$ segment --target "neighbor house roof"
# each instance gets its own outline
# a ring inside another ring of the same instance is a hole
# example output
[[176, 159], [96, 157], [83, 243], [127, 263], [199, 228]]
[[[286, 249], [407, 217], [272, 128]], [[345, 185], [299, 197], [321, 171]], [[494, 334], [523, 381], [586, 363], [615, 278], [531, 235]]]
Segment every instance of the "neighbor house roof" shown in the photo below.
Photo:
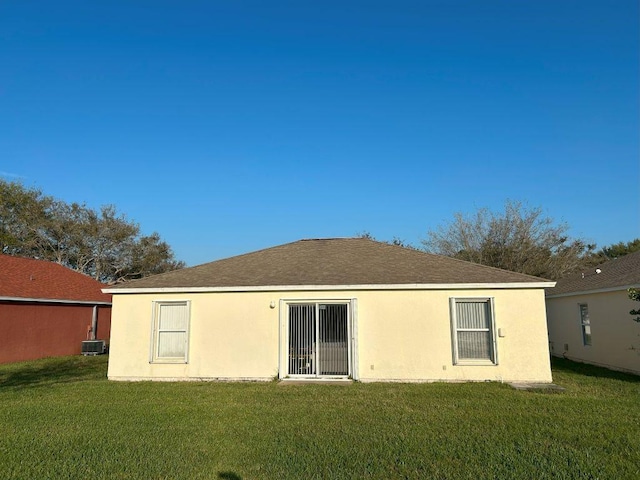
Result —
[[329, 286], [357, 286], [370, 288], [393, 285], [472, 285], [505, 284], [527, 288], [554, 285], [540, 278], [489, 267], [362, 238], [339, 238], [302, 240], [193, 267], [170, 272], [126, 283], [106, 290], [115, 293], [130, 293], [155, 290], [168, 291], [234, 289], [241, 287], [248, 290], [280, 287]]
[[101, 289], [107, 286], [90, 277], [55, 263], [47, 261], [6, 255], [0, 255], [0, 300], [20, 300], [68, 302], [75, 303], [111, 303], [111, 295], [102, 293]]
[[594, 267], [558, 280], [555, 287], [546, 291], [548, 297], [598, 291], [621, 290], [640, 285], [640, 250], [606, 262]]

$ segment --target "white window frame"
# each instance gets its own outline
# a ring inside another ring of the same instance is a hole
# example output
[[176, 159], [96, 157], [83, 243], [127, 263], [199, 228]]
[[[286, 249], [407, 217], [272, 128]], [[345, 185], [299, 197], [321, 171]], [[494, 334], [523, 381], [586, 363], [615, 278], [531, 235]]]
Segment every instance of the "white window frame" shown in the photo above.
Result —
[[[153, 301], [151, 329], [151, 337], [149, 355], [149, 363], [166, 363], [183, 364], [188, 363], [189, 348], [191, 311], [191, 302], [188, 300], [177, 300], [163, 301]], [[187, 323], [185, 330], [173, 330], [176, 331], [184, 331], [186, 335], [185, 348], [184, 356], [178, 357], [161, 357], [157, 356], [159, 343], [159, 324], [161, 307], [167, 305], [182, 305], [186, 307]]]
[[[582, 339], [582, 345], [587, 347], [592, 346], [592, 336], [590, 318], [589, 311], [587, 303], [578, 303], [579, 312], [579, 316]], [[586, 330], [587, 326], [589, 330], [588, 337], [588, 343], [587, 340], [587, 335]], [[582, 314], [586, 311], [586, 315]]]
[[[485, 366], [494, 366], [498, 365], [498, 353], [496, 335], [495, 308], [494, 297], [451, 297], [450, 302], [451, 326], [453, 361], [453, 365], [467, 365], [472, 366], [476, 365]], [[458, 349], [458, 331], [487, 331], [487, 329], [476, 330], [466, 329], [459, 329], [457, 326], [457, 313], [456, 304], [464, 302], [484, 302], [489, 305], [490, 323], [489, 333], [491, 338], [493, 358], [489, 359], [471, 359], [459, 358]]]

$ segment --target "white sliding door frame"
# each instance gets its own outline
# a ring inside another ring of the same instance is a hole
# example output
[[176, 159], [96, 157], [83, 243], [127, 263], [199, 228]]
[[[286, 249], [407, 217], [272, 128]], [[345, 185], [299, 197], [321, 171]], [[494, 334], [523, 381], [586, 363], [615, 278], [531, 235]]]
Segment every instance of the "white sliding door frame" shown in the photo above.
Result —
[[[280, 325], [279, 354], [279, 368], [278, 375], [281, 379], [286, 377], [299, 378], [357, 378], [356, 357], [357, 347], [355, 315], [356, 298], [340, 298], [318, 299], [298, 298], [300, 299], [281, 299], [279, 303], [279, 321]], [[320, 374], [320, 358], [319, 348], [314, 348], [313, 357], [313, 373], [303, 374], [292, 372], [290, 366], [290, 313], [292, 305], [313, 305], [315, 310], [314, 326], [315, 344], [318, 344], [321, 337], [319, 315], [321, 305], [346, 305], [347, 322], [345, 343], [347, 350], [347, 361], [348, 373], [344, 375]]]

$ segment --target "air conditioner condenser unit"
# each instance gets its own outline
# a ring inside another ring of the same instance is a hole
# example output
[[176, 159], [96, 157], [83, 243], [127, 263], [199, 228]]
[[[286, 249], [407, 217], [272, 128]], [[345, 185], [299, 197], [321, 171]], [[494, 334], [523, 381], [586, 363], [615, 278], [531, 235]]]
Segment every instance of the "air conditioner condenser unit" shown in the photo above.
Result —
[[97, 355], [104, 354], [106, 350], [105, 341], [103, 340], [89, 340], [85, 341], [82, 341], [82, 346], [81, 351], [82, 355]]

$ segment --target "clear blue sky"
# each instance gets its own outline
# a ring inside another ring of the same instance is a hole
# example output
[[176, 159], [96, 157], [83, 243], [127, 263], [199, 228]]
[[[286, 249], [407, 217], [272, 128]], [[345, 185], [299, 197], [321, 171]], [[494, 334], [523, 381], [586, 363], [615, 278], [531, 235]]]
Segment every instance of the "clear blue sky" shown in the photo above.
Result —
[[173, 247], [177, 257], [191, 265], [303, 238], [351, 236], [366, 230], [381, 240], [396, 236], [416, 245], [431, 229], [451, 219], [455, 211], [472, 212], [483, 206], [499, 210], [506, 199], [521, 200], [572, 226], [571, 233], [602, 245], [640, 237], [639, 9], [637, 0], [574, 0], [522, 2], [510, 0], [334, 1], [50, 1], [8, 0], [0, 3], [0, 177], [33, 186], [68, 202], [84, 202], [93, 207], [112, 203], [147, 232], [157, 231]]

